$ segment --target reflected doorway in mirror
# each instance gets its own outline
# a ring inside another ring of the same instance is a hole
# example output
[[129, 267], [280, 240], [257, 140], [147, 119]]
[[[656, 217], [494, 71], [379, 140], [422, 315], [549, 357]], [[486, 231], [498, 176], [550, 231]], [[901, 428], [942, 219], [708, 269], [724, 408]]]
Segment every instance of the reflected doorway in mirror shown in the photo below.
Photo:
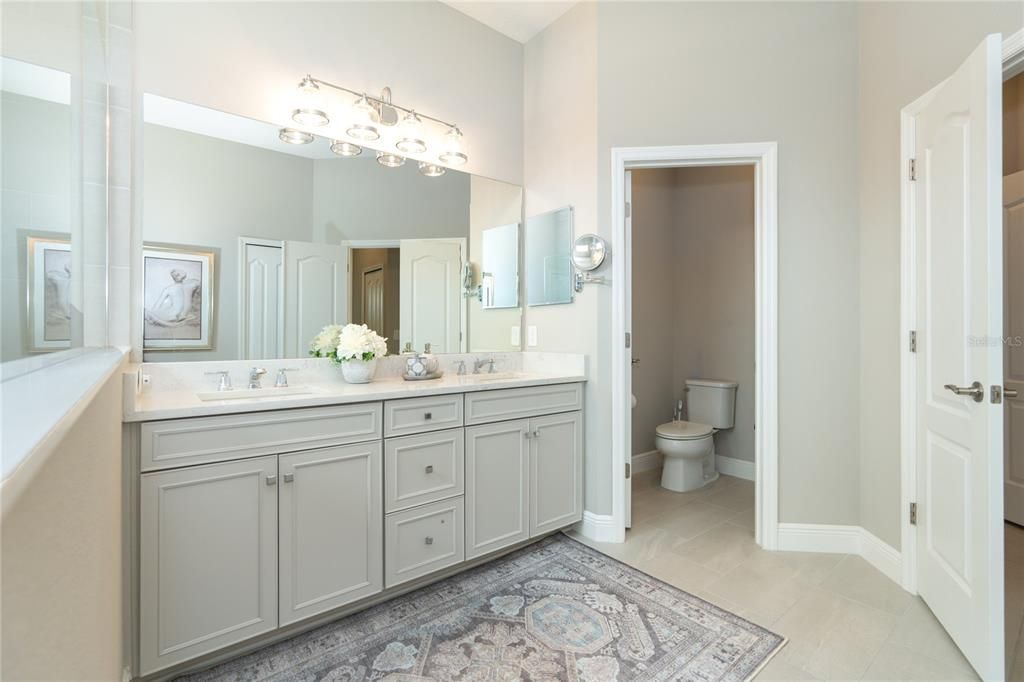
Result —
[[44, 352], [70, 348], [71, 321], [72, 257], [70, 240], [30, 236], [27, 240], [28, 286], [29, 352]]

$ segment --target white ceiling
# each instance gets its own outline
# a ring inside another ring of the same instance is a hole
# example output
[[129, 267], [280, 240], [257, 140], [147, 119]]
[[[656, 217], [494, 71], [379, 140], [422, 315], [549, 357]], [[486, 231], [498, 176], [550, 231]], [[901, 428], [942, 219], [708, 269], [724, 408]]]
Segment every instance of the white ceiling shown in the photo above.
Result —
[[471, 17], [493, 29], [521, 43], [525, 43], [552, 23], [578, 2], [575, 1], [545, 0], [501, 0], [495, 1], [473, 0], [441, 0], [445, 4]]

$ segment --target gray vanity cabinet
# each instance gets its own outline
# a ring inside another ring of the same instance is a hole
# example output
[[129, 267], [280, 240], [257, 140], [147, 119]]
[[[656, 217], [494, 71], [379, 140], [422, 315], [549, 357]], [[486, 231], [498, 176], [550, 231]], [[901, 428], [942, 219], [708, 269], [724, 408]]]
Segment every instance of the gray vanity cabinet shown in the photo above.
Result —
[[278, 519], [277, 456], [265, 456], [242, 460], [146, 474], [141, 476], [140, 543], [140, 668], [145, 674], [278, 628]]
[[531, 537], [559, 529], [582, 518], [582, 421], [580, 411], [557, 414], [530, 419], [530, 505], [529, 524]]
[[286, 625], [372, 595], [382, 590], [383, 554], [383, 522], [381, 441], [363, 443], [280, 455], [279, 461], [280, 488], [279, 495], [280, 522], [279, 545], [280, 586], [279, 593], [280, 626]]
[[517, 543], [529, 538], [529, 509], [530, 443], [529, 436], [530, 420], [517, 420], [470, 427], [466, 428], [466, 558], [474, 558]]

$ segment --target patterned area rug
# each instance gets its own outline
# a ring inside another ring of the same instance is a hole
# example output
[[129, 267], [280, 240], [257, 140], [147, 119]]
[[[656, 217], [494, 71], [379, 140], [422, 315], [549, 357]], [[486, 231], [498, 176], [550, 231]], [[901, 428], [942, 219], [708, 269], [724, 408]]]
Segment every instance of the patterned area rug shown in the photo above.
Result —
[[391, 682], [503, 681], [507, 680], [605, 682], [617, 680], [714, 680], [737, 681], [750, 679], [784, 644], [784, 638], [559, 534], [510, 555], [267, 648], [182, 679], [227, 681], [274, 680], [332, 681], [384, 680]]

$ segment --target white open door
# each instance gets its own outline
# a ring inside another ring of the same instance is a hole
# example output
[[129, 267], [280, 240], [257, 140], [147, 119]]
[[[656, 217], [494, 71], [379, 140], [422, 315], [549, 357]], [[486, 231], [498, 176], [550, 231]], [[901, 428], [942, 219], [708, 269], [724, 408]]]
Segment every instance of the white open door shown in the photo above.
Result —
[[344, 324], [348, 322], [348, 249], [344, 246], [291, 241], [285, 241], [284, 246], [284, 294], [285, 304], [284, 327], [284, 357], [292, 358], [308, 356], [310, 343], [316, 334], [325, 326], [331, 324]]
[[[625, 271], [625, 281], [629, 283], [625, 298], [625, 322], [626, 328], [632, 337], [632, 222], [631, 218], [632, 212], [631, 171], [627, 170], [625, 174], [624, 188], [625, 212], [625, 247], [623, 255]], [[632, 446], [632, 401], [633, 397], [632, 388], [632, 371], [627, 373], [624, 399], [628, 400], [630, 405], [629, 417], [625, 421], [625, 442]], [[631, 528], [632, 462], [630, 465], [624, 490], [625, 528]], [[632, 359], [632, 339], [629, 347], [624, 352], [628, 353], [633, 368]], [[630, 452], [630, 461], [633, 453]]]
[[[1019, 341], [1024, 338], [1024, 170], [1003, 178], [1003, 222], [1004, 228], [1005, 320], [1005, 387], [1008, 391], [1005, 397], [1005, 471], [1004, 504], [1006, 520], [1024, 526], [1024, 346]], [[1017, 391], [1014, 396], [1009, 391]]]
[[1003, 405], [990, 402], [991, 387], [1003, 385], [1003, 353], [1000, 342], [1003, 328], [1001, 165], [1001, 37], [989, 36], [948, 80], [936, 89], [914, 120], [916, 180], [913, 192], [917, 295], [916, 418], [917, 590], [983, 679], [1002, 679], [1004, 670], [1003, 594]]
[[414, 350], [422, 351], [429, 342], [433, 353], [451, 353], [464, 352], [465, 299], [462, 295], [461, 282], [463, 245], [460, 239], [415, 239], [400, 241], [400, 327], [401, 337], [400, 350], [409, 342]]

